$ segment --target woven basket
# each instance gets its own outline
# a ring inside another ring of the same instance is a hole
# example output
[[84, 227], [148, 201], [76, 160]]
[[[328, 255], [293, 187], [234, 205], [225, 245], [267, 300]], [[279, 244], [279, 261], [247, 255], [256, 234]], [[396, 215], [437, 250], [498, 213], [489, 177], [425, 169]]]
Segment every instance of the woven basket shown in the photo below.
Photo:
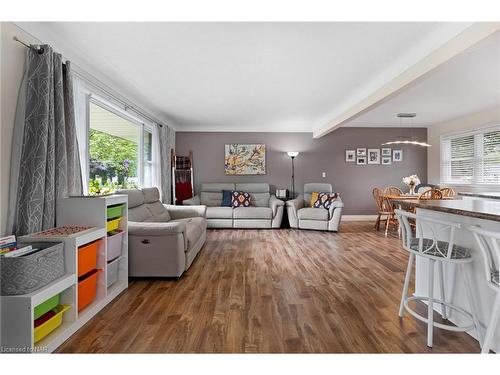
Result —
[[30, 245], [34, 248], [43, 249], [32, 254], [19, 257], [0, 257], [0, 264], [1, 286], [0, 284], [1, 295], [18, 295], [31, 293], [45, 286], [55, 280], [65, 275], [64, 247], [64, 243], [42, 242], [37, 243], [26, 243], [22, 245]]

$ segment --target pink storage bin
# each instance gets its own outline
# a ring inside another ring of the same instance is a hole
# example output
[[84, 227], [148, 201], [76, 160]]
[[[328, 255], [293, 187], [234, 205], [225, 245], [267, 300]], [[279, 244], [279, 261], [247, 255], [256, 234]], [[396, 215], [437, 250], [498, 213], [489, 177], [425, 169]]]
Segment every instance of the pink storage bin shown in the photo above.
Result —
[[119, 232], [111, 236], [107, 236], [107, 262], [109, 262], [119, 257], [122, 253], [122, 248], [123, 236], [124, 232], [123, 231], [119, 231]]

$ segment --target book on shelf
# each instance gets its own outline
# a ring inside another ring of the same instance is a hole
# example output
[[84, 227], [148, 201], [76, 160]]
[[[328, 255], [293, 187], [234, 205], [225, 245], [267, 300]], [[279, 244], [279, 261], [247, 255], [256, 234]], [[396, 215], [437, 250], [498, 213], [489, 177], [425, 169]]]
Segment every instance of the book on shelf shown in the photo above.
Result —
[[8, 243], [1, 245], [0, 244], [0, 249], [3, 249], [8, 248], [14, 246], [16, 246], [17, 242], [10, 242], [12, 243]]
[[15, 243], [16, 241], [16, 236], [14, 235], [9, 235], [11, 236], [1, 237], [0, 238], [0, 247], [1, 247], [8, 244]]
[[16, 243], [16, 238], [13, 234], [9, 236], [3, 237], [0, 238], [0, 255], [4, 254], [16, 249], [17, 241]]
[[16, 243], [12, 243], [7, 246], [0, 248], [0, 254], [4, 254], [16, 249]]
[[7, 247], [1, 248], [0, 249], [0, 255], [5, 254], [9, 252], [11, 252], [11, 251], [16, 249], [16, 245], [15, 243]]
[[31, 245], [27, 246], [14, 250], [4, 254], [3, 256], [7, 258], [8, 257], [18, 257], [28, 255], [37, 251], [39, 250], [37, 248], [33, 249]]

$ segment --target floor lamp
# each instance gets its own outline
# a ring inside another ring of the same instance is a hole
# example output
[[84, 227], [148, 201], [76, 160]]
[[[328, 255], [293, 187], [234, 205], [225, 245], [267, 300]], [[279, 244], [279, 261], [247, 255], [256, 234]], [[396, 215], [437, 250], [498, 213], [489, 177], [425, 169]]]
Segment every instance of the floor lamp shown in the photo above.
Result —
[[291, 158], [292, 164], [292, 193], [291, 198], [294, 199], [295, 199], [294, 180], [294, 159], [297, 155], [298, 157], [299, 152], [293, 151], [289, 151], [291, 152], [287, 152], [288, 156]]

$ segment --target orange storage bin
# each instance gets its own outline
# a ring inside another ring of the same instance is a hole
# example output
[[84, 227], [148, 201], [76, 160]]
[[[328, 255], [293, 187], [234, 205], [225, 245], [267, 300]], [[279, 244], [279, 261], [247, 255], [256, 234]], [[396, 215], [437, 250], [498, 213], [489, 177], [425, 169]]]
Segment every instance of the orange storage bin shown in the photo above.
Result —
[[98, 269], [95, 269], [90, 272], [79, 279], [78, 286], [78, 311], [80, 311], [86, 307], [94, 301], [96, 295], [97, 287], [97, 281], [99, 274], [102, 270]]
[[97, 262], [97, 253], [100, 239], [90, 243], [83, 246], [79, 247], [78, 252], [78, 278], [88, 273], [96, 268]]

